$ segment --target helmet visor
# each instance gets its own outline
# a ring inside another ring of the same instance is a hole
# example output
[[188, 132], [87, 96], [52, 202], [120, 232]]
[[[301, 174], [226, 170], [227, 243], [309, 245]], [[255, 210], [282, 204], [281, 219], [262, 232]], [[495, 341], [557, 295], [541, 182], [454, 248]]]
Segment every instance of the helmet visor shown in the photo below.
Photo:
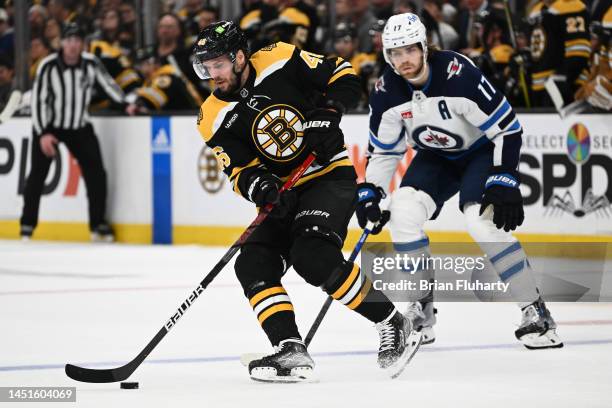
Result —
[[193, 64], [193, 68], [198, 77], [203, 80], [207, 80], [213, 78], [219, 74], [224, 74], [229, 72], [232, 70], [234, 61], [231, 60], [228, 55], [222, 55], [222, 56], [208, 60], [202, 61], [197, 58], [194, 59]]

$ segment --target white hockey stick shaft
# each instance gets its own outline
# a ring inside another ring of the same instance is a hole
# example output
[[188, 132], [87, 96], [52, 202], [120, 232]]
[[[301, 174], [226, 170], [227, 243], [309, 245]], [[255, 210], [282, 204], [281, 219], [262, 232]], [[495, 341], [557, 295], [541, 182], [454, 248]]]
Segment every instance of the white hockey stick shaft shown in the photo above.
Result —
[[18, 90], [14, 90], [11, 94], [4, 109], [0, 114], [0, 124], [4, 123], [10, 119], [18, 108], [20, 104], [21, 100], [22, 93]]

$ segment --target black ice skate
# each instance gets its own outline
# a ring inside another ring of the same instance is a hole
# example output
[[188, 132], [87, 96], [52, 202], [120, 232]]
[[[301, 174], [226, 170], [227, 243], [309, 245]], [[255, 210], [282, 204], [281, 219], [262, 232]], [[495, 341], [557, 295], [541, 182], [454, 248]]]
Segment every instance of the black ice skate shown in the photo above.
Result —
[[556, 325], [549, 311], [546, 307], [541, 297], [537, 301], [522, 309], [522, 320], [520, 326], [515, 332], [516, 338], [520, 340], [526, 348], [531, 350], [549, 348], [559, 348], [563, 347], [563, 343], [556, 333]]
[[98, 242], [109, 243], [114, 242], [115, 239], [114, 232], [110, 225], [106, 223], [102, 223], [92, 229], [91, 234], [91, 242]]
[[282, 340], [276, 348], [276, 353], [254, 360], [249, 363], [249, 372], [252, 379], [257, 381], [279, 383], [290, 383], [314, 381], [314, 362], [308, 353], [302, 341], [295, 339]]
[[381, 368], [387, 371], [391, 378], [395, 378], [399, 376], [417, 351], [422, 341], [422, 333], [412, 330], [411, 322], [400, 313], [397, 310], [393, 315], [376, 325], [380, 338], [380, 345], [378, 355], [378, 363]]
[[433, 326], [436, 322], [436, 316], [437, 310], [433, 306], [433, 302], [425, 302], [418, 301], [414, 302], [410, 302], [404, 315], [412, 324], [413, 329], [420, 332], [423, 334], [422, 345], [430, 344], [435, 341], [435, 333]]

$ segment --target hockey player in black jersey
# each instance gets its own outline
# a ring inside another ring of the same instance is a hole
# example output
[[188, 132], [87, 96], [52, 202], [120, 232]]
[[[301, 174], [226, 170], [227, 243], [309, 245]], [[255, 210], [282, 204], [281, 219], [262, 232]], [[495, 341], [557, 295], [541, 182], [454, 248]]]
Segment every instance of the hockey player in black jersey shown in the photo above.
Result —
[[[365, 226], [367, 221], [384, 223], [388, 219], [395, 249], [404, 256], [416, 258], [429, 255], [429, 240], [423, 228], [426, 221], [436, 218], [445, 202], [459, 192], [459, 206], [464, 216], [467, 230], [485, 253], [501, 280], [509, 284], [509, 291], [522, 310], [522, 322], [514, 334], [528, 349], [558, 347], [563, 345], [556, 332], [556, 325], [542, 299], [524, 250], [510, 232], [522, 224], [524, 216], [518, 169], [522, 127], [505, 96], [491, 84], [469, 59], [458, 53], [428, 48], [426, 30], [416, 15], [408, 13], [391, 17], [386, 24], [383, 34], [384, 55], [389, 65], [370, 96], [369, 160], [366, 171], [366, 182], [358, 185], [359, 199], [357, 214], [360, 225]], [[416, 328], [424, 332], [423, 343], [435, 341], [433, 326], [436, 320], [431, 291], [425, 291], [410, 306], [407, 314]], [[389, 211], [381, 211], [380, 204], [399, 160], [405, 155], [408, 144], [418, 150], [398, 188], [391, 195]], [[424, 281], [433, 279], [433, 270], [428, 266], [418, 271]]]
[[[273, 382], [295, 382], [312, 378], [314, 364], [303, 343], [296, 324], [293, 305], [280, 280], [290, 266], [311, 285], [320, 287], [332, 297], [376, 324], [380, 337], [378, 364], [393, 376], [398, 375], [419, 347], [421, 334], [411, 330], [409, 322], [382, 293], [373, 289], [356, 264], [344, 260], [341, 250], [347, 233], [347, 226], [355, 208], [356, 174], [348, 157], [339, 123], [345, 110], [359, 100], [359, 81], [349, 63], [340, 58], [328, 58], [297, 49], [292, 45], [280, 42], [267, 46], [250, 56], [244, 34], [234, 23], [221, 21], [206, 28], [200, 33], [194, 49], [194, 69], [202, 80], [213, 78], [217, 89], [201, 106], [198, 121], [198, 129], [231, 182], [236, 193], [260, 207], [272, 202], [275, 208], [265, 222], [256, 229], [244, 245], [235, 263], [235, 271], [252, 308], [276, 352], [249, 364], [251, 379]], [[279, 195], [279, 189], [288, 175], [305, 160], [312, 150], [317, 160], [298, 181], [293, 189]]]

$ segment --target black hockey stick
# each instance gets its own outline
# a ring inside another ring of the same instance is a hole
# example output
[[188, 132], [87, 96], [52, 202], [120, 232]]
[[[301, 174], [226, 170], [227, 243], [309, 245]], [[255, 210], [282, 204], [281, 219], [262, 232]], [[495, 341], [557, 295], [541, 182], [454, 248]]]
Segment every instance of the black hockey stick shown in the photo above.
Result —
[[[333, 299], [329, 294], [326, 300], [311, 327], [304, 341], [305, 346], [308, 348], [325, 315], [332, 304]], [[354, 262], [362, 247], [371, 231], [373, 227], [372, 223], [368, 222], [362, 233], [349, 258], [349, 262]]]
[[[204, 278], [188, 297], [182, 303], [174, 314], [157, 333], [139, 354], [131, 361], [120, 367], [109, 369], [95, 369], [80, 367], [70, 364], [66, 364], [65, 371], [68, 377], [78, 381], [92, 383], [105, 383], [123, 381], [129, 377], [160, 342], [219, 273], [229, 262], [244, 243], [258, 226], [262, 224], [275, 205], [267, 204], [259, 213], [255, 219], [229, 249], [222, 258]], [[315, 157], [311, 153], [302, 164], [292, 173], [290, 177], [280, 189], [280, 193], [293, 187], [311, 164]]]

